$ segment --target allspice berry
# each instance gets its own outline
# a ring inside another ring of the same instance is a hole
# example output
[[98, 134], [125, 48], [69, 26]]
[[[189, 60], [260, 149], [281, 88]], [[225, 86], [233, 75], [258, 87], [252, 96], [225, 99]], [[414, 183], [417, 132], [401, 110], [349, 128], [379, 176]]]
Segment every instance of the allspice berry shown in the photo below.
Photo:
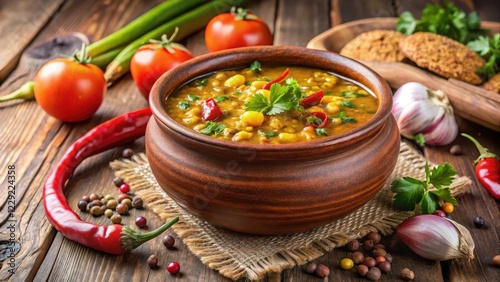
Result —
[[374, 243], [372, 240], [367, 240], [363, 242], [363, 250], [367, 251], [368, 252], [373, 250], [375, 244]]
[[306, 271], [308, 273], [312, 274], [316, 272], [317, 267], [316, 263], [312, 262], [310, 263], [306, 266], [305, 272]]
[[365, 277], [367, 274], [369, 270], [369, 269], [365, 264], [364, 266], [363, 264], [358, 266], [357, 271], [360, 276]]
[[379, 268], [377, 267], [371, 267], [367, 273], [366, 278], [371, 281], [375, 281], [379, 280], [381, 276], [381, 272]]
[[360, 245], [359, 241], [357, 240], [353, 240], [351, 241], [347, 244], [347, 248], [349, 251], [354, 252], [358, 250]]
[[315, 274], [316, 276], [321, 278], [328, 277], [330, 273], [330, 269], [326, 266], [322, 264], [319, 264], [316, 269], [315, 272]]
[[381, 240], [381, 235], [377, 232], [371, 232], [371, 233], [367, 235], [366, 239], [368, 240], [372, 240], [374, 244], [378, 244]]
[[352, 254], [352, 259], [355, 264], [359, 264], [363, 263], [364, 259], [364, 256], [362, 252], [357, 251]]
[[413, 272], [409, 269], [408, 268], [404, 268], [401, 272], [401, 277], [403, 280], [408, 281], [413, 280], [415, 276]]

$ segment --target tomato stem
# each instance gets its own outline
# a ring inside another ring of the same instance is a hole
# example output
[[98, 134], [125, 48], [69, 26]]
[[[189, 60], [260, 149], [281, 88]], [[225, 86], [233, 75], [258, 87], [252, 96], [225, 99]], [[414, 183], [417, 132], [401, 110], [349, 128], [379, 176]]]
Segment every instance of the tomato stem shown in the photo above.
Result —
[[233, 6], [231, 9], [231, 13], [235, 15], [235, 20], [253, 20], [258, 18], [254, 15], [248, 12], [249, 11], [238, 6], [238, 8]]
[[75, 52], [73, 59], [77, 62], [84, 65], [87, 64], [91, 63], [92, 59], [88, 54], [87, 51], [87, 47], [85, 43], [83, 41], [82, 46], [81, 50], [80, 48], [80, 53], [78, 56], [78, 52]]
[[19, 88], [13, 92], [4, 96], [0, 97], [0, 102], [4, 102], [12, 100], [19, 99], [27, 100], [34, 99], [34, 82], [32, 81], [28, 81]]
[[175, 27], [175, 29], [170, 38], [167, 37], [167, 34], [163, 34], [161, 37], [161, 40], [151, 39], [149, 41], [150, 43], [157, 44], [159, 48], [163, 48], [167, 50], [169, 53], [174, 54], [176, 49], [184, 51], [190, 53], [190, 52], [187, 48], [180, 44], [173, 42], [174, 38], [175, 38], [179, 31], [179, 27]]

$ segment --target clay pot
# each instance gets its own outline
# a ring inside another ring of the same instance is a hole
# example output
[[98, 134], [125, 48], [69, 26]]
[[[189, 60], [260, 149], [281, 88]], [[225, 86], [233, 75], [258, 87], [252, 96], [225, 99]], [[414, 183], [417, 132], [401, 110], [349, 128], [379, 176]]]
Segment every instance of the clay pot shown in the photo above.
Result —
[[[360, 63], [331, 52], [308, 49], [301, 47], [266, 46], [234, 49], [199, 56], [182, 64], [162, 76], [153, 87], [150, 97], [150, 103], [153, 113], [146, 132], [146, 151], [153, 174], [164, 191], [183, 208], [191, 214], [214, 225], [235, 231], [256, 234], [281, 234], [306, 231], [323, 225], [345, 216], [369, 201], [381, 189], [393, 170], [398, 156], [400, 140], [398, 129], [391, 112], [392, 100], [391, 89], [381, 77]], [[221, 140], [200, 134], [181, 125], [168, 116], [163, 106], [166, 97], [187, 81], [216, 70], [247, 66], [257, 59], [263, 64], [308, 66], [327, 70], [358, 81], [373, 91], [379, 99], [379, 109], [372, 119], [360, 127], [345, 134], [324, 138], [311, 142], [276, 145], [246, 144]]]

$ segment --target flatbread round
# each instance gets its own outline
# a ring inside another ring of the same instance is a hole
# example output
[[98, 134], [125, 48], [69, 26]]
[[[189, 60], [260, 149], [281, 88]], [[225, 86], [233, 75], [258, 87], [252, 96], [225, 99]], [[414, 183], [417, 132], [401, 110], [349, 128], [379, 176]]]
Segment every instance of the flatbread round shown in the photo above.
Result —
[[341, 49], [340, 54], [344, 56], [359, 60], [372, 61], [399, 62], [403, 60], [404, 56], [401, 52], [399, 47], [401, 39], [402, 39], [406, 36], [399, 32], [391, 30], [374, 30], [362, 33], [350, 41]]

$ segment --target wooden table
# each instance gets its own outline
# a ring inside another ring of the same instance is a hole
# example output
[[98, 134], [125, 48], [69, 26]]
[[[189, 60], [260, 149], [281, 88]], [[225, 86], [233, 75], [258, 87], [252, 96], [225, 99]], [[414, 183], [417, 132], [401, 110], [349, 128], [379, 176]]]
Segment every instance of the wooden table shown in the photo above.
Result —
[[[125, 112], [146, 106], [147, 102], [136, 89], [129, 74], [109, 88], [103, 105], [89, 121], [73, 124], [63, 123], [46, 115], [34, 101], [0, 104], [0, 175], [1, 183], [0, 204], [0, 242], [14, 238], [21, 248], [14, 258], [1, 263], [0, 280], [25, 281], [118, 281], [227, 281], [224, 277], [204, 265], [177, 239], [177, 249], [169, 252], [163, 247], [160, 239], [151, 241], [129, 254], [114, 256], [92, 250], [66, 239], [55, 230], [46, 219], [41, 201], [43, 184], [48, 174], [72, 142], [100, 123]], [[37, 70], [46, 60], [20, 56], [26, 48], [38, 45], [64, 33], [78, 31], [96, 40], [112, 32], [160, 2], [132, 0], [114, 1], [42, 0], [11, 1], [0, 0], [0, 94], [4, 95], [16, 89], [26, 81], [33, 79]], [[499, 281], [500, 269], [492, 266], [491, 258], [500, 253], [500, 221], [499, 204], [481, 186], [475, 179], [472, 163], [478, 154], [471, 142], [459, 136], [454, 143], [460, 145], [464, 153], [458, 157], [449, 153], [449, 147], [425, 147], [424, 154], [429, 160], [437, 163], [450, 162], [461, 175], [469, 176], [473, 182], [469, 193], [459, 198], [460, 205], [452, 217], [469, 229], [476, 243], [475, 259], [471, 261], [438, 262], [425, 260], [409, 252], [394, 252], [393, 270], [382, 281], [398, 280], [400, 270], [407, 266], [415, 272], [417, 281]], [[310, 39], [334, 25], [369, 17], [393, 17], [406, 10], [412, 11], [417, 17], [427, 1], [365, 0], [267, 0], [254, 2], [246, 5], [267, 22], [274, 32], [274, 45], [305, 45]], [[102, 154], [87, 161], [80, 167], [68, 184], [66, 193], [71, 206], [75, 207], [80, 198], [93, 192], [117, 193], [112, 183], [113, 175], [108, 163], [119, 156], [123, 147]], [[335, 281], [363, 281], [353, 271], [341, 271], [338, 266], [339, 259], [349, 255], [343, 248], [331, 251], [316, 260], [332, 269], [330, 278]], [[500, 155], [499, 137], [498, 133], [459, 118], [460, 131], [476, 136], [490, 150]], [[496, 0], [461, 0], [451, 2], [468, 11], [477, 10], [484, 20], [500, 21], [500, 11]], [[147, 257], [154, 252], [160, 258], [162, 264], [175, 259], [182, 265], [182, 275], [175, 278], [164, 269], [151, 271], [146, 264]], [[299, 266], [268, 277], [269, 281], [319, 281], [316, 277], [306, 274]], [[199, 31], [183, 42], [196, 56], [207, 52], [203, 42], [203, 32]], [[7, 174], [9, 170], [15, 170], [14, 221], [8, 221], [13, 202], [8, 202], [7, 185]], [[151, 210], [138, 212], [134, 211], [125, 221], [130, 225], [136, 214], [146, 214], [152, 226], [158, 226], [161, 220]], [[473, 218], [480, 214], [486, 221], [486, 226], [481, 229], [473, 228]], [[96, 218], [84, 213], [82, 219], [108, 225], [109, 220], [104, 217]], [[143, 139], [127, 146], [137, 151], [143, 151]]]

